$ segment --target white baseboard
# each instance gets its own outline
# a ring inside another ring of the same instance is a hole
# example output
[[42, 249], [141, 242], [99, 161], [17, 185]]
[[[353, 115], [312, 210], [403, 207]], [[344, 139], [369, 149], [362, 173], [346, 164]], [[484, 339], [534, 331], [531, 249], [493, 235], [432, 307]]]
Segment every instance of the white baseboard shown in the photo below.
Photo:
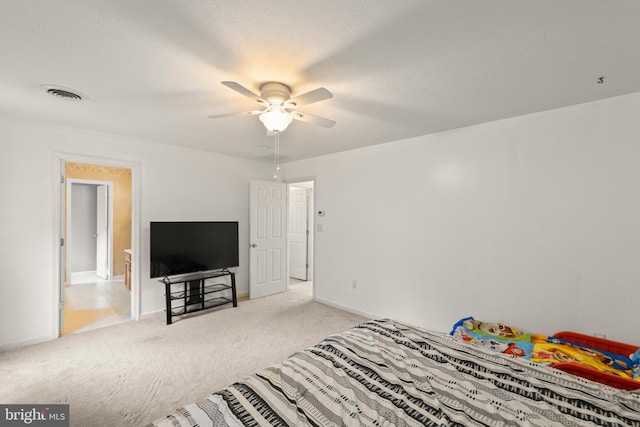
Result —
[[143, 316], [159, 312], [161, 312], [165, 311], [165, 308], [160, 308], [162, 309], [151, 310], [143, 312], [140, 314], [140, 318], [144, 317]]
[[0, 352], [29, 346], [53, 340], [57, 338], [57, 336], [48, 335], [42, 336], [25, 340], [23, 340], [0, 344]]
[[123, 275], [119, 275], [113, 276], [111, 280], [116, 281], [121, 281], [121, 280], [123, 281], [125, 277], [124, 274]]
[[90, 271], [72, 272], [71, 274], [71, 278], [77, 278], [91, 276], [96, 276], [96, 270], [92, 270], [94, 271]]
[[327, 305], [344, 311], [362, 316], [369, 319], [381, 319], [385, 317], [385, 316], [378, 315], [373, 313], [367, 312], [348, 306], [337, 303], [319, 298], [315, 297], [314, 296], [313, 300], [319, 303]]

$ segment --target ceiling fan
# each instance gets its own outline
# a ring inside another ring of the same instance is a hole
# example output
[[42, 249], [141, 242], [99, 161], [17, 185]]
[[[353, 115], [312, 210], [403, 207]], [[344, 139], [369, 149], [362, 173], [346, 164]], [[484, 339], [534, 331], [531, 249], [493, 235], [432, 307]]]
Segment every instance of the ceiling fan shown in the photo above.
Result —
[[284, 131], [293, 119], [328, 128], [333, 127], [336, 122], [332, 120], [302, 112], [297, 110], [297, 106], [306, 105], [334, 97], [326, 88], [321, 87], [292, 98], [290, 86], [277, 82], [266, 82], [260, 86], [260, 96], [238, 83], [231, 81], [221, 81], [222, 84], [239, 93], [261, 104], [264, 108], [245, 112], [210, 115], [209, 118], [215, 119], [241, 115], [259, 115], [259, 119], [265, 126], [269, 132], [278, 133]]

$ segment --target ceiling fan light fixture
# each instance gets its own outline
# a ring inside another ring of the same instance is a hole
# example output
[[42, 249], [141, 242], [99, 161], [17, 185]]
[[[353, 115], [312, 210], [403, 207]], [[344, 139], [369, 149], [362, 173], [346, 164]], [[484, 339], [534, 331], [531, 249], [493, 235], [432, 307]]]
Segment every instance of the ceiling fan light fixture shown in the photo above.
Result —
[[281, 132], [285, 130], [292, 121], [293, 119], [292, 115], [284, 110], [282, 107], [276, 106], [272, 106], [265, 112], [259, 115], [259, 119], [269, 131], [274, 132]]

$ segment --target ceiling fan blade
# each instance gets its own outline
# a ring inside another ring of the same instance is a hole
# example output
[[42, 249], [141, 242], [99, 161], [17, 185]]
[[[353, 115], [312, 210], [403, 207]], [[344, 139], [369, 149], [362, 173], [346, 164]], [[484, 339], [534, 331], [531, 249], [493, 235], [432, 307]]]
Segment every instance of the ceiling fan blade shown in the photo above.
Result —
[[292, 113], [293, 119], [328, 128], [332, 127], [337, 123], [333, 120], [327, 119], [322, 117], [316, 116], [306, 113], [296, 111]]
[[208, 118], [214, 119], [230, 117], [244, 115], [255, 115], [259, 114], [263, 112], [263, 110], [253, 110], [251, 111], [241, 112], [227, 113], [215, 115], [209, 115]]
[[296, 106], [305, 105], [328, 99], [333, 97], [333, 94], [325, 88], [321, 87], [316, 89], [297, 96], [291, 99], [286, 102], [288, 104], [295, 104]]
[[268, 103], [258, 95], [236, 82], [230, 81], [221, 81], [222, 84], [239, 93], [262, 104], [267, 105]]

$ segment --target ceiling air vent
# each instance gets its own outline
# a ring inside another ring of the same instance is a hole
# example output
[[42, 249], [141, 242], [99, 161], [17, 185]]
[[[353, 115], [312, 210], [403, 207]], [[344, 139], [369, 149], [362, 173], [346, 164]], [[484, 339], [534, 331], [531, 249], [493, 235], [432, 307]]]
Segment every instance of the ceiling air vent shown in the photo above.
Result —
[[86, 97], [78, 92], [71, 89], [59, 86], [47, 85], [40, 86], [45, 90], [47, 94], [60, 98], [67, 99], [65, 100], [79, 101], [85, 99]]

